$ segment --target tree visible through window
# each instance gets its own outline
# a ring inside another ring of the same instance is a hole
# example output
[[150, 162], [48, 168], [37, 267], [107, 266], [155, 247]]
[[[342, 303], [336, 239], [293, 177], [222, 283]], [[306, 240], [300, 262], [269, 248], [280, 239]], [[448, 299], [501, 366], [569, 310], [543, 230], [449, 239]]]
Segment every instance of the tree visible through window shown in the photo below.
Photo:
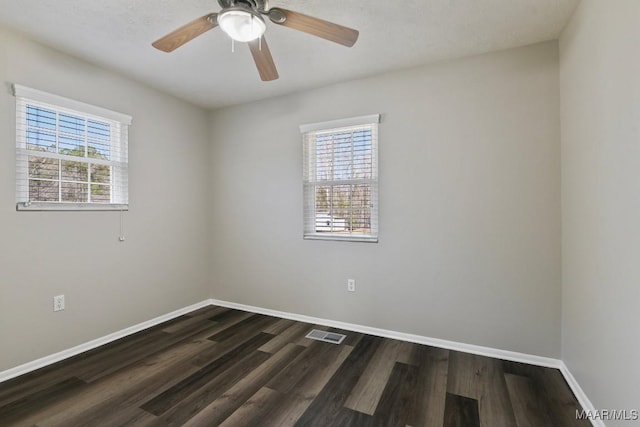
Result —
[[372, 123], [336, 128], [315, 130], [304, 133], [305, 174], [304, 181], [305, 203], [305, 238], [326, 238], [356, 240], [377, 240], [377, 120]]

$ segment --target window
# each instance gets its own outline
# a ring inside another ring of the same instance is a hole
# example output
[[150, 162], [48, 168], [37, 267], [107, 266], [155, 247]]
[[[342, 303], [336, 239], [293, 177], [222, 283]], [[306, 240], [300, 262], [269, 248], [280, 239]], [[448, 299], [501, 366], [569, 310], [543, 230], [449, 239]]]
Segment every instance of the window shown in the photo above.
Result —
[[304, 200], [304, 238], [378, 242], [378, 176], [377, 153], [377, 129], [380, 115], [367, 116], [321, 123], [310, 124], [299, 126], [303, 134], [304, 154], [303, 176]]
[[128, 126], [131, 122], [131, 117], [118, 113], [14, 84], [14, 93], [16, 97], [16, 201], [18, 210], [126, 210], [128, 206], [128, 161], [127, 144]]

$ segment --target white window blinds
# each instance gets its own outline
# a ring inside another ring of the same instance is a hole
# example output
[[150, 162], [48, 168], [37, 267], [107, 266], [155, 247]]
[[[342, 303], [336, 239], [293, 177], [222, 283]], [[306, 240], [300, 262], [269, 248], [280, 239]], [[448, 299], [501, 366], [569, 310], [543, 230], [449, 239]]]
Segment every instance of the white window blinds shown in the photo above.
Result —
[[303, 182], [304, 194], [304, 237], [310, 239], [324, 239], [370, 241], [378, 241], [378, 166], [377, 155], [379, 115], [367, 116], [301, 126], [304, 148]]
[[129, 116], [14, 84], [16, 100], [16, 201], [18, 210], [107, 210], [111, 209], [126, 210], [128, 206], [128, 125], [132, 122]]

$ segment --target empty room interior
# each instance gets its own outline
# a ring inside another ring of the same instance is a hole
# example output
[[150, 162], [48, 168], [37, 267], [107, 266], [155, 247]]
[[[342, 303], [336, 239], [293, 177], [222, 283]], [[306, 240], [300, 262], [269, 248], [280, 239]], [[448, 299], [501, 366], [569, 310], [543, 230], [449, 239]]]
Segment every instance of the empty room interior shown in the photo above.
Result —
[[0, 426], [332, 425], [463, 426], [640, 426], [640, 313], [640, 0], [309, 0], [77, 1], [0, 0], [0, 419]]

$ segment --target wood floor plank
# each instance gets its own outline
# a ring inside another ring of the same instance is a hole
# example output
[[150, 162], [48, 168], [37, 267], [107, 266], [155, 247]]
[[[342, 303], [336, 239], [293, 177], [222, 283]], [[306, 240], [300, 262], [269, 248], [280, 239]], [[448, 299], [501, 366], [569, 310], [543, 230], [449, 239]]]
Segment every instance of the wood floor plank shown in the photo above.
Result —
[[[300, 377], [288, 391], [285, 398], [277, 408], [272, 408], [269, 414], [269, 421], [275, 426], [289, 426], [294, 425], [307, 409], [352, 351], [353, 347], [344, 345], [338, 346], [327, 343], [318, 343], [320, 347], [324, 347], [329, 350], [325, 352], [316, 352], [320, 355], [314, 359], [317, 368], [305, 371]], [[314, 347], [309, 347], [306, 351]]]
[[[26, 374], [0, 384], [0, 407], [29, 394], [51, 386], [62, 381], [76, 376], [84, 367], [99, 363], [104, 360], [108, 360], [113, 354], [124, 352], [131, 348], [154, 339], [153, 337], [164, 333], [157, 327], [141, 331], [62, 361]], [[180, 319], [185, 318], [180, 315]]]
[[263, 332], [268, 333], [275, 336], [280, 334], [290, 327], [296, 324], [306, 324], [301, 322], [297, 322], [293, 320], [287, 319], [281, 319], [264, 329]]
[[208, 306], [198, 314], [191, 313], [182, 320], [178, 322], [174, 322], [161, 330], [165, 332], [170, 333], [179, 333], [188, 329], [193, 325], [198, 324], [201, 320], [206, 320], [217, 323], [221, 323], [218, 321], [212, 321], [210, 318], [229, 311], [229, 309], [221, 307]]
[[235, 364], [238, 358], [242, 357], [255, 351], [263, 344], [273, 337], [269, 334], [259, 333], [241, 344], [228, 351], [175, 385], [142, 405], [143, 409], [155, 415], [159, 416], [208, 383], [218, 375]]
[[103, 364], [110, 364], [113, 360], [114, 355], [126, 354], [133, 348], [142, 347], [160, 337], [165, 335], [162, 329], [185, 320], [189, 316], [183, 315], [158, 325], [119, 339], [52, 365], [47, 366], [14, 379], [0, 383], [0, 406], [2, 406], [67, 379], [81, 375], [88, 369]]
[[229, 339], [238, 339], [238, 336], [250, 336], [255, 334], [255, 331], [261, 331], [265, 328], [277, 322], [278, 318], [258, 314], [254, 314], [243, 320], [209, 337], [210, 340], [217, 342], [223, 342]]
[[[167, 327], [162, 329], [163, 332], [171, 334], [173, 333], [177, 333], [181, 331], [189, 330], [193, 326], [191, 325], [196, 325], [202, 323], [203, 319], [198, 316], [193, 317], [187, 317], [183, 320], [181, 322], [175, 323]], [[205, 318], [204, 320], [211, 325], [216, 323]]]
[[483, 356], [451, 351], [449, 357], [449, 371], [447, 389], [449, 393], [474, 399], [479, 402], [479, 408], [480, 420], [482, 424], [498, 427], [512, 427], [516, 425], [515, 417], [508, 393], [501, 361]]
[[388, 425], [385, 420], [376, 420], [374, 416], [366, 414], [344, 407], [342, 407], [333, 419], [333, 426], [340, 426], [349, 427], [353, 426], [362, 427], [385, 426]]
[[[195, 416], [197, 417], [201, 412], [220, 397], [235, 384], [248, 375], [267, 360], [271, 356], [267, 353], [254, 351], [234, 360], [231, 365], [213, 377], [206, 383], [191, 393], [186, 396], [162, 415], [160, 419], [168, 425], [173, 425], [180, 426], [184, 425]], [[210, 423], [207, 425], [215, 425], [218, 423]]]
[[74, 377], [70, 371], [66, 367], [61, 365], [59, 369], [49, 367], [0, 383], [0, 407], [5, 406], [11, 403], [29, 396], [29, 395], [53, 386], [63, 381]]
[[581, 408], [571, 390], [559, 370], [548, 368], [540, 368], [537, 372], [533, 379], [536, 389], [536, 393], [543, 398], [548, 409], [548, 413], [555, 425], [562, 427], [580, 427], [590, 427], [591, 423], [587, 420], [577, 420], [575, 415]]
[[370, 362], [357, 383], [351, 392], [344, 406], [347, 408], [367, 414], [373, 415], [382, 395], [398, 357], [401, 347], [402, 342], [395, 340], [385, 340], [380, 346], [372, 358]]
[[569, 426], [591, 426], [589, 420], [575, 420], [575, 411], [582, 409], [570, 388], [562, 376], [559, 370], [545, 367], [535, 366], [516, 362], [506, 361], [502, 362], [504, 372], [510, 374], [522, 376], [529, 379], [529, 385], [537, 400], [537, 404], [549, 419], [553, 420], [554, 424], [560, 427]]
[[305, 323], [295, 323], [288, 328], [282, 331], [258, 350], [270, 353], [275, 353], [289, 343], [296, 342], [309, 332], [309, 325]]
[[314, 342], [312, 346], [306, 348], [288, 365], [286, 370], [283, 370], [274, 376], [265, 386], [285, 394], [290, 393], [293, 388], [311, 372], [317, 369], [323, 361], [335, 356], [337, 347], [326, 343]]
[[58, 427], [82, 425], [100, 425], [102, 418], [109, 417], [112, 412], [139, 407], [142, 403], [169, 388], [198, 369], [190, 363], [190, 359], [199, 352], [216, 344], [204, 339], [184, 343], [171, 349], [171, 351], [159, 353], [146, 359], [134, 363], [128, 367], [91, 384], [77, 397], [39, 414], [33, 420], [38, 422], [38, 426], [45, 427], [53, 426]]
[[416, 387], [418, 370], [417, 366], [407, 365], [396, 362], [394, 366], [381, 398], [375, 410], [375, 418], [379, 420], [388, 426], [404, 427], [407, 423], [409, 414], [412, 413], [416, 403], [413, 392]]
[[73, 394], [78, 395], [81, 391], [87, 387], [86, 383], [76, 378], [70, 378], [52, 386], [12, 402], [0, 408], [0, 420], [3, 420], [0, 424], [5, 425], [23, 423], [28, 416], [34, 412], [63, 401]]
[[[480, 427], [480, 422], [478, 406], [478, 401], [467, 397], [446, 393], [446, 397], [444, 421], [443, 427]], [[540, 427], [547, 426], [545, 425], [540, 425]], [[485, 425], [490, 426], [490, 424]]]
[[[220, 343], [209, 340], [210, 341], [216, 344], [216, 345], [208, 350], [202, 352], [192, 360], [193, 364], [201, 367], [206, 365], [216, 358], [243, 343], [247, 340], [261, 333], [260, 329], [251, 328], [247, 328], [244, 333], [239, 333]], [[241, 321], [247, 318], [243, 313], [244, 317], [237, 319], [229, 320], [210, 329], [206, 335], [207, 339], [211, 336], [223, 331]], [[200, 333], [196, 337], [202, 336]]]
[[332, 425], [340, 410], [344, 405], [353, 388], [356, 384], [383, 340], [382, 338], [365, 335], [354, 348], [347, 358], [300, 418], [296, 424], [302, 426], [323, 426]]
[[256, 314], [248, 312], [239, 310], [232, 310], [224, 310], [209, 317], [209, 320], [218, 322], [223, 323], [236, 324], [239, 320], [243, 320], [250, 317], [254, 316]]
[[187, 332], [170, 334], [160, 331], [162, 334], [154, 334], [152, 340], [133, 346], [110, 355], [110, 357], [102, 360], [102, 363], [93, 363], [77, 368], [76, 375], [87, 382], [91, 382], [117, 371], [138, 360], [143, 359], [187, 340], [201, 332], [206, 332], [217, 326], [206, 318], [191, 326]]
[[128, 407], [123, 410], [106, 412], [101, 414], [99, 418], [96, 416], [92, 422], [85, 424], [66, 424], [65, 427], [72, 426], [117, 426], [138, 427], [151, 426], [155, 427], [166, 426], [161, 422], [156, 417], [141, 409], [136, 407]]
[[505, 426], [511, 427], [516, 425], [515, 417], [509, 396], [500, 360], [479, 356], [483, 362], [483, 366], [479, 376], [482, 387], [482, 391], [480, 399], [478, 399], [480, 420], [483, 424], [499, 427]]
[[481, 366], [476, 355], [452, 351], [451, 350], [449, 358], [449, 372], [447, 384], [447, 392], [457, 395], [477, 399], [481, 394], [481, 385], [477, 378], [480, 374]]
[[510, 399], [513, 407], [517, 425], [519, 427], [533, 427], [553, 424], [550, 418], [535, 391], [532, 382], [529, 378], [523, 376], [511, 374], [505, 374], [505, 378]]
[[418, 344], [403, 341], [396, 361], [407, 365], [411, 365], [418, 366], [419, 364], [417, 351], [422, 346]]
[[212, 305], [207, 305], [191, 312], [185, 314], [188, 317], [198, 317], [204, 315], [209, 318], [220, 314], [225, 312], [232, 311], [231, 309], [225, 307]]
[[278, 403], [284, 398], [282, 393], [267, 387], [262, 387], [252, 396], [247, 400], [234, 412], [221, 423], [219, 427], [254, 426], [264, 425], [269, 419], [268, 415], [270, 408], [276, 407]]
[[275, 375], [283, 369], [302, 352], [303, 347], [293, 344], [289, 344], [276, 353], [226, 391], [219, 397], [187, 422], [185, 426], [204, 426], [219, 425], [229, 417], [249, 399], [255, 394]]
[[[237, 333], [224, 341], [219, 343], [207, 350], [201, 352], [191, 360], [194, 365], [202, 367], [247, 341], [248, 339], [257, 335], [261, 332], [258, 328], [248, 327], [241, 333]], [[208, 330], [194, 336], [195, 337], [207, 336], [209, 338], [220, 333], [225, 331], [229, 328], [251, 317], [250, 313], [238, 311], [235, 316], [227, 315], [223, 317], [217, 317], [216, 324]], [[265, 320], [267, 325], [270, 321]], [[247, 325], [253, 325], [252, 322]]]
[[421, 345], [415, 345], [414, 357], [412, 361], [416, 363], [418, 367], [418, 376], [416, 388], [416, 404], [413, 410], [409, 415], [408, 420], [409, 425], [416, 426], [441, 427], [444, 421], [445, 405], [449, 364], [449, 350], [433, 347]]

